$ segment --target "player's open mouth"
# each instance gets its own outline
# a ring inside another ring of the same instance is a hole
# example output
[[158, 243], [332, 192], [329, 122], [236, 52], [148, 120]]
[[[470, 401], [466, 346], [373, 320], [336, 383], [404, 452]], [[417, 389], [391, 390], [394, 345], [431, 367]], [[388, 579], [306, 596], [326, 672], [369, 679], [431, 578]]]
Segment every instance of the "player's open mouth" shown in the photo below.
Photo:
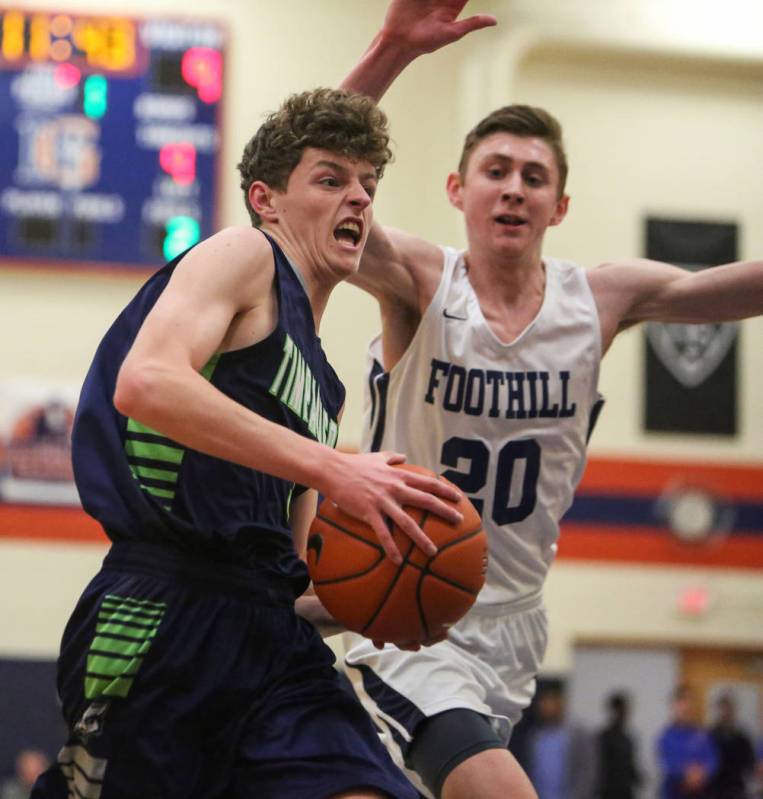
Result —
[[519, 216], [511, 214], [505, 214], [495, 217], [495, 219], [498, 223], [512, 227], [518, 227], [526, 224], [527, 220]]
[[361, 240], [362, 236], [362, 222], [356, 219], [344, 219], [334, 230], [334, 236], [337, 241], [350, 244], [353, 247], [357, 247]]

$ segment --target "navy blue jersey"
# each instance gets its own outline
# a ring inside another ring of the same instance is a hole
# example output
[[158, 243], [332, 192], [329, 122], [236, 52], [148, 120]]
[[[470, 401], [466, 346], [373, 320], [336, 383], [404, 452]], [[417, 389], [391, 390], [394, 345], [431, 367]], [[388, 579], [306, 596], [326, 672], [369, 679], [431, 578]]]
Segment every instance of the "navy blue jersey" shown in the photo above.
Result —
[[[306, 570], [295, 554], [288, 518], [294, 483], [190, 449], [120, 414], [112, 403], [118, 371], [143, 322], [170, 279], [182, 255], [153, 275], [116, 319], [99, 346], [83, 386], [74, 423], [72, 447], [75, 480], [84, 509], [100, 522], [111, 541], [138, 540], [166, 544], [210, 558], [251, 565], [257, 570], [294, 580], [302, 590], [306, 584]], [[311, 305], [298, 277], [279, 247], [269, 238], [274, 254], [278, 323], [267, 338], [244, 349], [214, 354], [201, 374], [223, 393], [261, 416], [320, 442], [334, 446], [338, 436], [337, 417], [344, 399], [344, 388], [328, 362], [315, 331]]]

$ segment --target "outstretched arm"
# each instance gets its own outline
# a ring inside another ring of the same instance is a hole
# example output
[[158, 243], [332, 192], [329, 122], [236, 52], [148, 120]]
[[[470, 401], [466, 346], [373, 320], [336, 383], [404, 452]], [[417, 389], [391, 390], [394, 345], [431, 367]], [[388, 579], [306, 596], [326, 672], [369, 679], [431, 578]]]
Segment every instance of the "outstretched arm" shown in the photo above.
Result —
[[496, 24], [496, 18], [490, 15], [478, 14], [461, 20], [457, 19], [468, 0], [391, 0], [381, 28], [360, 60], [342, 83], [342, 87], [367, 95], [378, 101], [405, 67], [420, 55], [437, 50], [460, 39], [468, 33]]
[[763, 261], [743, 261], [705, 269], [695, 272], [660, 262], [643, 259], [634, 259], [604, 264], [589, 272], [589, 283], [595, 298], [601, 322], [605, 349], [619, 331], [639, 322], [646, 321], [701, 323], [737, 320], [763, 314]]

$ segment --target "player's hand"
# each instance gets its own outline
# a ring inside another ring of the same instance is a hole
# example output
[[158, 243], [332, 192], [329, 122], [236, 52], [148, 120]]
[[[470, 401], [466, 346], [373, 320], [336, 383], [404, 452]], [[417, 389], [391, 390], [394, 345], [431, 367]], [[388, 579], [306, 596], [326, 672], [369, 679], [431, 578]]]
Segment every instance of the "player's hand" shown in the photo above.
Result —
[[405, 456], [397, 453], [382, 452], [359, 454], [336, 453], [343, 459], [338, 469], [332, 470], [326, 481], [331, 483], [322, 493], [329, 497], [343, 510], [371, 527], [388, 557], [396, 564], [402, 563], [402, 556], [391, 535], [392, 523], [396, 526], [430, 557], [437, 553], [437, 548], [402, 506], [413, 506], [433, 513], [454, 524], [459, 524], [463, 516], [450, 502], [459, 502], [462, 496], [456, 487], [435, 477], [392, 467], [405, 461]]
[[498, 22], [493, 15], [479, 14], [461, 20], [457, 18], [469, 0], [391, 0], [382, 27], [382, 35], [393, 41], [402, 44], [416, 55], [432, 52], [460, 39], [470, 32], [494, 25]]
[[[423, 641], [403, 642], [390, 642], [399, 649], [406, 651], [419, 651], [422, 646], [427, 647], [439, 643], [447, 638], [448, 632], [446, 628], [442, 630]], [[378, 640], [373, 640], [374, 646], [378, 649], [383, 649], [386, 642]]]

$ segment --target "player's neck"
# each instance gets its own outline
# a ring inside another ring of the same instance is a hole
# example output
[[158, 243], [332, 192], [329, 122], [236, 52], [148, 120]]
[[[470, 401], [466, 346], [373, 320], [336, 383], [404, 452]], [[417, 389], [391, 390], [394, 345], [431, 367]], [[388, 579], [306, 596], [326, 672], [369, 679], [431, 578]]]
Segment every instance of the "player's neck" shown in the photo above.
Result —
[[495, 336], [506, 345], [516, 340], [533, 321], [537, 317], [544, 302], [546, 283], [546, 272], [542, 260], [532, 263], [507, 265], [505, 260], [500, 268], [493, 264], [488, 267], [484, 262], [478, 262], [477, 268], [469, 269], [470, 262], [468, 253], [466, 259], [468, 278], [476, 295], [483, 317]]
[[319, 271], [311, 261], [309, 255], [278, 228], [274, 227], [263, 226], [263, 228], [276, 242], [285, 256], [306, 294], [312, 310], [316, 334], [319, 330], [320, 323], [332, 290], [339, 281], [331, 276], [324, 279]]
[[483, 301], [493, 304], [500, 303], [511, 306], [542, 301], [545, 289], [546, 275], [540, 252], [523, 255], [516, 258], [507, 257], [505, 253], [490, 253], [470, 248], [465, 257], [470, 281], [482, 305]]

